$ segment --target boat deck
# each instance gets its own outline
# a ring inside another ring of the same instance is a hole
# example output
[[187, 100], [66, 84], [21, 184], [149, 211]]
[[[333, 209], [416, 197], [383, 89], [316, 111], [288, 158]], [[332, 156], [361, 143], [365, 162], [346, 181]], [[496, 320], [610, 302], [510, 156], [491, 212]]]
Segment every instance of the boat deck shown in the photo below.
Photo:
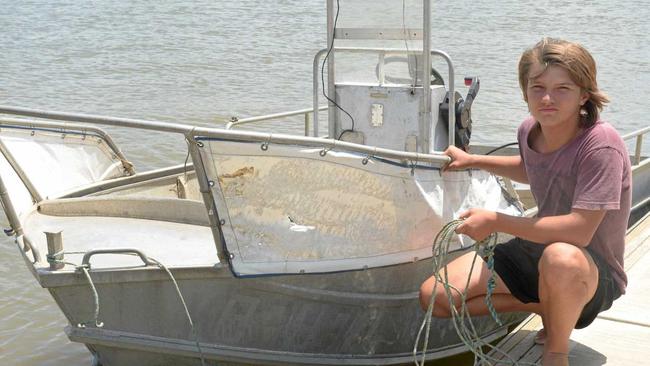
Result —
[[[126, 248], [137, 249], [149, 257], [157, 260], [171, 268], [194, 267], [210, 267], [219, 262], [216, 246], [210, 228], [205, 226], [166, 221], [148, 219], [98, 216], [57, 216], [45, 215], [39, 212], [34, 212], [26, 218], [24, 228], [29, 234], [32, 243], [44, 257], [48, 248], [44, 232], [62, 232], [65, 261], [79, 266], [82, 262], [82, 258], [86, 252], [97, 249], [110, 250]], [[92, 258], [92, 269], [143, 267], [142, 259], [132, 255], [104, 254]], [[74, 271], [76, 266], [66, 265], [65, 270]], [[48, 263], [40, 262], [39, 265], [49, 269]]]
[[[627, 293], [616, 301], [611, 309], [600, 314], [592, 324], [584, 329], [573, 331], [570, 344], [570, 365], [575, 366], [613, 365], [622, 366], [639, 364], [650, 358], [650, 314], [647, 310], [650, 305], [650, 281], [646, 281], [650, 276], [650, 214], [649, 213], [628, 231], [626, 248], [625, 265], [628, 281]], [[504, 360], [495, 365], [511, 365], [513, 359], [520, 365], [540, 364], [543, 347], [532, 342], [536, 331], [542, 328], [541, 317], [532, 315], [498, 344], [498, 348], [508, 353], [510, 360], [495, 353], [490, 356]]]

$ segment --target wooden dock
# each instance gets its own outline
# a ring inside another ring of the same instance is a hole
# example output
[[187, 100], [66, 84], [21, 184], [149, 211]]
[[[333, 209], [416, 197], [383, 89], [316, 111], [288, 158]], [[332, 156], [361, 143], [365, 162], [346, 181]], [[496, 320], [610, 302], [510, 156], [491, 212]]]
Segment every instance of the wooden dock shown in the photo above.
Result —
[[[570, 344], [570, 366], [585, 366], [606, 365], [627, 366], [645, 364], [650, 364], [650, 217], [649, 213], [633, 227], [628, 232], [626, 239], [625, 267], [628, 278], [628, 286], [625, 294], [615, 302], [611, 309], [600, 314], [594, 322], [586, 328], [573, 331]], [[492, 357], [503, 360], [495, 365], [512, 365], [514, 360], [523, 365], [540, 364], [543, 346], [533, 344], [533, 338], [537, 331], [542, 328], [541, 317], [532, 314], [498, 344], [498, 348], [508, 353], [509, 358], [493, 352]]]

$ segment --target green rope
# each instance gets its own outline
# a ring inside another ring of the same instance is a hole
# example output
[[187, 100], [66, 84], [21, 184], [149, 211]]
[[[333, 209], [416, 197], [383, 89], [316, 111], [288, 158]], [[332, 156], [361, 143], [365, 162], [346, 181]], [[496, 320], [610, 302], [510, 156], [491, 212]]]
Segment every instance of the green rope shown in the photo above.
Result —
[[205, 365], [204, 355], [200, 345], [199, 338], [194, 325], [184, 298], [181, 293], [179, 286], [171, 272], [165, 265], [158, 261], [148, 256], [148, 259], [157, 264], [156, 265], [167, 273], [171, 279], [185, 311], [186, 316], [190, 325], [192, 334], [199, 353], [202, 366], [206, 366]]
[[[428, 344], [436, 293], [438, 284], [442, 285], [448, 299], [452, 323], [461, 341], [475, 356], [474, 365], [508, 364], [513, 365], [535, 365], [531, 363], [518, 362], [505, 352], [483, 340], [476, 329], [466, 305], [467, 291], [471, 278], [471, 274], [478, 258], [480, 248], [484, 247], [487, 259], [487, 266], [490, 271], [485, 300], [490, 314], [497, 324], [502, 325], [491, 299], [496, 286], [494, 267], [494, 249], [498, 240], [497, 234], [493, 233], [485, 239], [474, 243], [475, 254], [463, 292], [452, 285], [448, 281], [447, 261], [449, 250], [455, 236], [455, 230], [464, 220], [453, 220], [445, 225], [435, 237], [432, 250], [432, 273], [435, 279], [434, 286], [426, 313], [417, 335], [413, 350], [414, 363], [418, 366], [424, 366]], [[502, 355], [506, 360], [498, 360], [483, 352], [484, 346]], [[423, 331], [425, 334], [421, 357], [418, 361], [418, 347]], [[460, 296], [461, 304], [459, 309], [453, 302], [453, 291]]]
[[[91, 289], [93, 296], [94, 312], [93, 321], [96, 327], [103, 327], [103, 322], [99, 321], [99, 310], [100, 312], [99, 298], [97, 290], [88, 271], [90, 267], [86, 265], [80, 265], [60, 259], [66, 254], [82, 254], [85, 252], [68, 252], [62, 250], [53, 254], [47, 254], [46, 257], [47, 262], [52, 265], [61, 264], [73, 266], [76, 271], [83, 273]], [[84, 321], [77, 324], [77, 327], [81, 328], [85, 328], [88, 322]]]
[[[103, 327], [103, 322], [98, 321], [99, 315], [99, 300], [98, 293], [96, 289], [88, 271], [89, 267], [82, 265], [76, 268], [82, 271], [90, 285], [93, 295], [94, 304], [95, 308], [94, 313], [94, 320], [95, 326], [99, 328]], [[85, 323], [80, 323], [79, 326], [81, 327], [85, 327]]]
[[[485, 302], [492, 317], [499, 326], [503, 325], [499, 318], [492, 302], [491, 297], [496, 287], [496, 282], [494, 266], [494, 245], [490, 245], [489, 242], [486, 247], [487, 261], [487, 267], [491, 273], [487, 283], [487, 291], [485, 299]], [[495, 238], [497, 235], [495, 233]]]
[[[47, 256], [47, 262], [50, 264], [62, 264], [74, 266], [77, 271], [81, 271], [85, 276], [91, 288], [93, 294], [94, 310], [94, 320], [95, 326], [101, 328], [104, 324], [98, 320], [100, 308], [98, 292], [89, 273], [90, 266], [86, 265], [79, 265], [59, 259], [63, 257], [64, 254], [82, 254], [85, 252], [67, 252], [61, 251]], [[204, 354], [200, 345], [199, 338], [185, 301], [177, 282], [169, 269], [162, 263], [148, 256], [149, 260], [157, 265], [160, 269], [165, 271], [170, 278], [180, 299], [190, 326], [192, 335], [199, 353], [200, 360], [202, 366], [205, 366], [205, 359]], [[86, 328], [86, 322], [82, 322], [76, 325], [81, 328]], [[126, 255], [133, 255], [128, 253], [119, 253]]]

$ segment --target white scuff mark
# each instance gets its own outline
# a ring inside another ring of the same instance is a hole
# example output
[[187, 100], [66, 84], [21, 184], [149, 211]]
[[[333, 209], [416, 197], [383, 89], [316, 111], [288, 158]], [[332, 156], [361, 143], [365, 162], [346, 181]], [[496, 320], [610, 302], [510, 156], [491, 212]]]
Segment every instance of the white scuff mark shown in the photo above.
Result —
[[298, 232], [305, 232], [310, 231], [315, 229], [315, 226], [297, 224], [291, 216], [287, 216], [287, 217], [289, 221], [289, 228], [291, 231]]
[[305, 232], [316, 229], [315, 228], [315, 226], [301, 225], [296, 224], [292, 223], [289, 227], [290, 230], [296, 232]]

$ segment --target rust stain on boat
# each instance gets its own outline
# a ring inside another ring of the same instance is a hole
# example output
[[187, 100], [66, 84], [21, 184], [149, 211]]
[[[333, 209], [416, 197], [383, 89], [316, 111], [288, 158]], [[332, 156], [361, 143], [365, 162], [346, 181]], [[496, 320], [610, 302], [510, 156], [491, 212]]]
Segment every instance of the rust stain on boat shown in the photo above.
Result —
[[223, 179], [227, 179], [225, 178], [231, 179], [245, 176], [246, 175], [253, 175], [255, 170], [254, 167], [244, 167], [239, 169], [232, 173], [226, 173], [219, 176], [219, 180], [222, 184], [223, 183]]

